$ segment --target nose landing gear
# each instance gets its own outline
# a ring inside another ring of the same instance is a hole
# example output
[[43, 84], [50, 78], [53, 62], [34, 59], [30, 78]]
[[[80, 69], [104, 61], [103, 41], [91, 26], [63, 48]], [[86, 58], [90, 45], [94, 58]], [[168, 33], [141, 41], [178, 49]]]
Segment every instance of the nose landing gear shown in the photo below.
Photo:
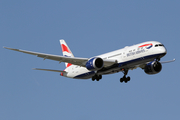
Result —
[[130, 81], [130, 77], [128, 76], [127, 78], [126, 75], [128, 74], [128, 70], [124, 70], [122, 71], [124, 74], [125, 75], [121, 78], [120, 79], [121, 84], [123, 81], [126, 83], [129, 81]]

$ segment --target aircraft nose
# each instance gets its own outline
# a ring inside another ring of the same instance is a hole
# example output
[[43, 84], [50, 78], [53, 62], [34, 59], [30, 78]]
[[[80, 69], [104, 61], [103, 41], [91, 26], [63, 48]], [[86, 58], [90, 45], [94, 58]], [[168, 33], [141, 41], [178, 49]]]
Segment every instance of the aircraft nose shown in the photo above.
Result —
[[167, 50], [164, 46], [160, 48], [161, 53], [165, 55], [167, 54]]
[[163, 48], [163, 52], [166, 54], [167, 54], [167, 50], [164, 46]]

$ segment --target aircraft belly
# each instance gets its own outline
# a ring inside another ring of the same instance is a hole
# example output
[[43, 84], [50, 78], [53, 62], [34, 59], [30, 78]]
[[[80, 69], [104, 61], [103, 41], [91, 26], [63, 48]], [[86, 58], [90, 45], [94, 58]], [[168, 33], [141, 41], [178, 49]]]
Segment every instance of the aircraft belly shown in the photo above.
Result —
[[154, 55], [150, 55], [134, 59], [118, 63], [118, 64], [113, 65], [109, 67], [107, 67], [103, 69], [98, 71], [98, 74], [102, 74], [100, 75], [106, 74], [110, 74], [122, 71], [122, 69], [133, 69], [139, 67], [139, 65], [143, 64], [147, 64], [145, 63], [152, 61], [158, 57], [159, 56], [161, 56], [161, 54], [158, 54]]
[[81, 67], [77, 69], [74, 69], [76, 70], [71, 72], [71, 76], [69, 76], [69, 77], [77, 79], [86, 79], [93, 78], [91, 77], [95, 75], [95, 72], [94, 71], [90, 71], [85, 68], [86, 67]]
[[95, 73], [94, 71], [90, 71], [92, 72], [88, 72], [86, 73], [80, 74], [74, 77], [76, 79], [87, 79], [92, 78], [93, 75], [94, 77]]

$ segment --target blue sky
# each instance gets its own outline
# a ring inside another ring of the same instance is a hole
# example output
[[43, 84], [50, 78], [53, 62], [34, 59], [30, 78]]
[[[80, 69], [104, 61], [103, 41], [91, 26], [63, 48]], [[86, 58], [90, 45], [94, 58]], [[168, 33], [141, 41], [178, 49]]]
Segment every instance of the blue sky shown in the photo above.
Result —
[[53, 0], [55, 1], [39, 0], [24, 1], [20, 0], [13, 1], [5, 0], [0, 0], [0, 45], [3, 46], [53, 54], [62, 55], [61, 49], [59, 43], [59, 39], [65, 39], [75, 56], [80, 57], [85, 57], [89, 58], [93, 56], [116, 50], [125, 46], [131, 45], [149, 40], [158, 41], [162, 43], [167, 47], [168, 53], [161, 61], [176, 59], [175, 63], [164, 64], [161, 73], [154, 75], [146, 75], [143, 70], [139, 69], [128, 72], [131, 77], [131, 81], [126, 84], [118, 81], [124, 74], [118, 73], [112, 75], [104, 76], [100, 82], [89, 80], [78, 80], [61, 77], [58, 73], [32, 70], [32, 68], [47, 68], [63, 70], [65, 66], [55, 61], [49, 60], [44, 60], [35, 56], [29, 55], [8, 50], [1, 48], [0, 53], [1, 57], [0, 62], [1, 67], [0, 72], [0, 120], [30, 120], [34, 119], [47, 120], [53, 119], [72, 120], [107, 120], [111, 119], [116, 120], [122, 119], [127, 120], [133, 119], [146, 120], [158, 119], [163, 120], [176, 119], [180, 118], [179, 112], [180, 110], [180, 98], [179, 94], [180, 88], [179, 60], [180, 22], [179, 10], [180, 1], [176, 0], [171, 1], [167, 0], [130, 0], [126, 1], [118, 0], [90, 0], [92, 1], [78, 0], [74, 1], [70, 0]]

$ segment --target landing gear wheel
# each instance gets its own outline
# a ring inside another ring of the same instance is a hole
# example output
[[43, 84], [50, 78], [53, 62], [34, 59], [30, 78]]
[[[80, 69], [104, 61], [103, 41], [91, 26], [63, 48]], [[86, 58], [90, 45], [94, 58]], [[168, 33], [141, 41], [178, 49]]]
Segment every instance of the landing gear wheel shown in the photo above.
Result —
[[95, 81], [95, 76], [93, 76], [92, 79], [92, 81]]
[[94, 75], [92, 78], [92, 81], [97, 80], [98, 82], [101, 78], [102, 80], [102, 75], [96, 75], [98, 74]]
[[128, 82], [129, 80], [130, 82], [130, 77], [129, 76], [126, 78]]
[[102, 79], [102, 75], [99, 75], [99, 79]]
[[123, 82], [123, 78], [121, 78], [120, 80], [121, 84]]
[[128, 76], [127, 78], [126, 76], [128, 72], [128, 70], [125, 70], [123, 71], [124, 75], [120, 80], [121, 83], [124, 81], [126, 84], [129, 80], [130, 82], [130, 77]]

